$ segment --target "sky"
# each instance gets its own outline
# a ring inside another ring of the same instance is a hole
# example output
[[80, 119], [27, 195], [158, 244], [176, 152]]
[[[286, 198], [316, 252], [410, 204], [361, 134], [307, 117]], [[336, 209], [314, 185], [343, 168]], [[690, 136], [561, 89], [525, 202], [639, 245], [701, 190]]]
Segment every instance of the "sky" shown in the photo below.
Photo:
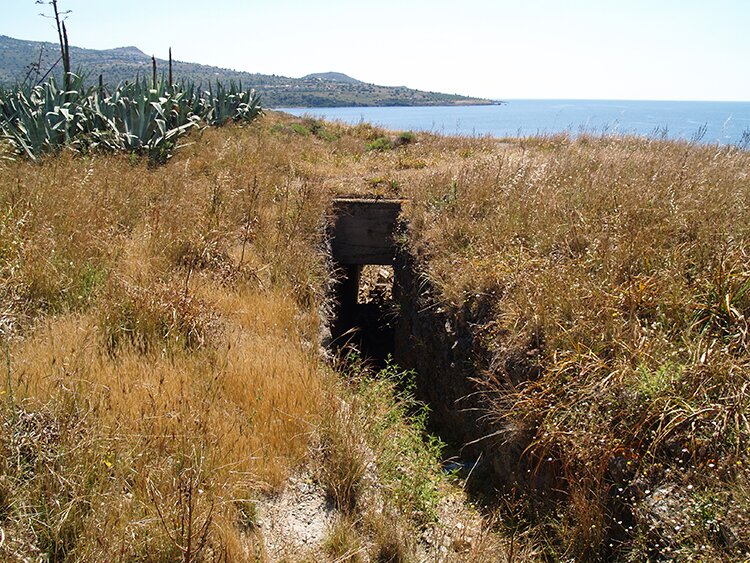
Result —
[[[416, 0], [149, 0], [59, 0], [60, 8], [71, 10], [66, 23], [71, 45], [97, 49], [135, 45], [147, 54], [166, 59], [170, 45], [175, 59], [252, 72], [298, 77], [315, 72], [338, 71], [370, 83], [500, 99], [600, 99], [750, 101], [750, 43], [747, 39], [750, 26], [750, 0]], [[38, 15], [51, 9], [32, 0], [0, 0], [3, 5], [0, 34], [22, 39], [56, 41], [55, 23]]]

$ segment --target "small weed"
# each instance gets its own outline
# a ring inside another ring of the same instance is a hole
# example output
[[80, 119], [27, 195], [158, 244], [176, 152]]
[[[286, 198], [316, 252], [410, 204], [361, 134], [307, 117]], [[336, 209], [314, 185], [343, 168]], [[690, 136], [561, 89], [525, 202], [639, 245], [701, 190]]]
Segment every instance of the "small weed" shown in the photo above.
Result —
[[746, 349], [750, 342], [750, 272], [741, 266], [742, 270], [734, 271], [721, 262], [715, 270], [713, 278], [707, 284], [695, 307], [693, 327], [701, 333], [719, 338], [730, 344], [735, 348]]
[[363, 121], [352, 128], [351, 133], [354, 137], [365, 140], [369, 142], [375, 141], [376, 139], [384, 137], [386, 132], [381, 128], [377, 127]]
[[[3, 522], [11, 516], [13, 507], [13, 488], [11, 484], [11, 480], [7, 473], [7, 469], [0, 467], [0, 522]], [[7, 455], [7, 451], [2, 451], [3, 455]]]
[[77, 278], [74, 282], [74, 299], [79, 303], [79, 307], [90, 304], [97, 296], [104, 286], [108, 276], [108, 272], [102, 267], [88, 260], [80, 270]]
[[435, 197], [428, 203], [429, 207], [438, 212], [449, 211], [457, 206], [459, 202], [459, 185], [457, 180], [453, 180], [451, 183], [450, 188], [443, 193]]
[[336, 133], [328, 129], [323, 121], [311, 118], [305, 118], [303, 121], [303, 126], [314, 136], [325, 141], [330, 142], [337, 140], [340, 137]]
[[322, 129], [315, 135], [319, 138], [325, 141], [329, 142], [333, 142], [339, 139], [339, 135], [326, 129]]
[[641, 393], [649, 400], [653, 400], [660, 396], [664, 396], [676, 386], [678, 386], [684, 370], [683, 366], [678, 365], [668, 362], [654, 370], [650, 370], [642, 366], [636, 370], [637, 382], [636, 390]]
[[393, 148], [393, 143], [389, 138], [385, 137], [379, 137], [365, 144], [366, 151], [371, 152], [381, 152], [389, 150]]
[[423, 523], [434, 520], [437, 503], [440, 496], [438, 486], [441, 478], [440, 457], [444, 444], [437, 438], [427, 433], [426, 428], [429, 409], [414, 398], [415, 372], [401, 370], [390, 358], [385, 368], [373, 377], [365, 377], [359, 382], [358, 395], [367, 411], [370, 422], [368, 436], [369, 444], [377, 453], [378, 474], [392, 501], [399, 511], [406, 514]]
[[323, 482], [328, 494], [339, 510], [346, 514], [352, 514], [357, 506], [363, 487], [363, 479], [366, 468], [364, 445], [360, 436], [355, 412], [346, 405], [342, 405], [333, 412], [327, 415], [321, 431], [324, 458], [323, 471]]
[[358, 563], [363, 561], [362, 553], [363, 549], [355, 525], [344, 517], [338, 517], [328, 530], [323, 545], [324, 550], [336, 561], [344, 563]]
[[290, 127], [293, 132], [304, 137], [311, 136], [311, 131], [303, 125], [298, 123], [293, 123]]
[[367, 184], [375, 195], [379, 196], [390, 195], [388, 196], [399, 195], [401, 188], [399, 181], [395, 179], [378, 176], [367, 180]]
[[176, 265], [182, 268], [187, 272], [208, 271], [213, 273], [222, 281], [227, 282], [232, 281], [238, 272], [224, 246], [224, 241], [214, 233], [214, 236], [203, 236], [196, 240], [185, 240], [179, 241], [170, 248], [170, 259]]
[[400, 170], [407, 170], [411, 169], [416, 170], [420, 170], [426, 168], [428, 165], [426, 161], [422, 159], [418, 158], [414, 158], [407, 156], [407, 153], [400, 153], [398, 157], [396, 168]]
[[184, 562], [201, 561], [203, 554], [211, 549], [213, 528], [216, 505], [209, 492], [210, 484], [202, 466], [203, 460], [195, 451], [183, 459], [178, 455], [173, 468], [175, 473], [170, 484], [175, 488], [161, 491], [159, 485], [149, 480], [147, 484], [151, 503], [163, 530], [167, 535], [175, 553], [182, 553]]
[[379, 514], [371, 519], [368, 524], [374, 539], [372, 551], [372, 559], [379, 563], [403, 563], [410, 560], [411, 547], [408, 540], [398, 525], [398, 519], [390, 515]]
[[696, 495], [694, 507], [694, 513], [697, 521], [700, 525], [705, 533], [712, 535], [718, 534], [721, 529], [721, 524], [724, 517], [723, 511], [728, 507], [720, 499], [707, 495]]
[[238, 512], [240, 525], [247, 529], [252, 530], [256, 529], [259, 521], [258, 507], [256, 502], [252, 500], [243, 500], [245, 499], [236, 501], [236, 504]]
[[416, 142], [417, 138], [415, 133], [411, 131], [405, 131], [407, 132], [402, 132], [397, 135], [395, 140], [393, 144], [398, 147], [398, 146], [402, 146], [412, 144]]

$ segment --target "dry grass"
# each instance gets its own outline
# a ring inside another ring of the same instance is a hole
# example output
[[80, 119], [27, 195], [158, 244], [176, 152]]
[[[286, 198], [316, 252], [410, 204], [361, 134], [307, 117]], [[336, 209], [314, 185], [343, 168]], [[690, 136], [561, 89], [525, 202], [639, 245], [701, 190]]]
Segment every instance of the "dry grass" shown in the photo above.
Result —
[[[255, 125], [194, 134], [167, 165], [156, 168], [128, 156], [62, 154], [36, 163], [1, 161], [0, 168], [0, 322], [3, 362], [0, 506], [1, 554], [7, 561], [35, 557], [63, 560], [237, 561], [265, 558], [259, 532], [248, 524], [247, 507], [258, 494], [284, 486], [288, 474], [300, 465], [316, 463], [309, 449], [323, 428], [335, 429], [328, 436], [367, 436], [368, 428], [342, 428], [345, 423], [366, 425], [363, 418], [349, 420], [337, 409], [353, 397], [331, 383], [329, 370], [320, 367], [318, 330], [328, 271], [321, 251], [322, 217], [333, 192], [369, 192], [390, 154], [369, 154], [365, 145], [385, 133], [364, 124], [354, 128], [303, 121], [307, 134], [292, 127], [288, 119], [270, 115]], [[377, 537], [403, 538], [399, 527], [411, 525], [408, 514], [383, 522]], [[331, 491], [344, 491], [346, 484], [334, 470]], [[356, 489], [341, 496], [342, 509], [356, 502]], [[389, 541], [384, 549], [400, 553], [406, 548]]]
[[149, 557], [156, 560], [234, 560], [248, 558], [254, 538], [239, 525], [241, 500], [284, 483], [288, 471], [306, 459], [311, 430], [318, 416], [322, 394], [317, 351], [318, 307], [325, 264], [314, 251], [326, 191], [312, 191], [306, 178], [294, 171], [287, 152], [254, 130], [237, 128], [227, 133], [208, 132], [167, 166], [155, 169], [126, 157], [84, 158], [62, 155], [39, 164], [17, 163], [0, 170], [2, 212], [0, 262], [4, 345], [8, 345], [9, 375], [3, 394], [13, 398], [4, 412], [3, 443], [8, 455], [4, 473], [11, 482], [5, 545], [4, 556], [12, 558], [36, 552], [58, 559], [94, 560]]
[[[411, 244], [422, 249], [446, 307], [469, 317], [494, 360], [484, 377], [499, 429], [531, 436], [526, 455], [553, 478], [560, 497], [548, 505], [523, 496], [509, 551], [518, 558], [652, 556], [677, 553], [684, 557], [739, 558], [749, 545], [745, 467], [750, 467], [747, 380], [748, 371], [750, 156], [741, 150], [632, 139], [554, 137], [503, 142], [419, 134], [407, 144], [382, 151], [366, 147], [389, 133], [364, 124], [352, 127], [270, 115], [249, 127], [233, 127], [192, 136], [167, 165], [155, 169], [129, 157], [60, 155], [37, 164], [0, 160], [0, 321], [4, 404], [0, 464], [0, 526], [6, 537], [0, 552], [9, 561], [30, 555], [73, 560], [135, 559], [200, 561], [251, 560], [264, 557], [257, 531], [245, 525], [247, 498], [282, 485], [294, 466], [309, 462], [312, 436], [327, 427], [340, 454], [388, 429], [367, 413], [365, 396], [324, 390], [331, 382], [317, 355], [319, 314], [328, 273], [319, 251], [322, 215], [335, 192], [410, 197]], [[380, 540], [383, 558], [405, 558], [412, 550], [408, 535], [433, 501], [430, 461], [407, 451], [415, 436], [406, 431], [406, 445], [380, 434], [393, 448], [368, 448], [389, 463], [408, 452], [414, 471], [384, 484], [399, 492], [393, 522], [371, 523], [356, 533]], [[358, 485], [366, 459], [360, 457], [342, 479], [329, 467], [343, 507], [352, 510], [363, 497]], [[669, 534], [646, 523], [670, 502], [655, 500], [655, 490], [679, 497], [678, 532]], [[464, 558], [478, 560], [503, 552], [487, 531]], [[344, 528], [331, 533], [331, 555], [345, 557], [356, 545]], [[507, 359], [520, 351], [532, 367], [525, 379], [503, 370]]]
[[332, 558], [335, 561], [343, 563], [359, 563], [364, 560], [362, 556], [365, 550], [362, 546], [354, 524], [348, 521], [344, 518], [339, 518], [333, 524], [328, 532], [325, 544], [325, 550]]
[[[650, 553], [696, 549], [700, 556], [740, 557], [750, 545], [739, 538], [747, 513], [728, 514], [729, 506], [723, 506], [726, 541], [709, 532], [673, 533], [667, 541], [631, 515], [632, 505], [651, 501], [650, 493], [666, 483], [678, 482], [683, 508], [688, 512], [700, 505], [700, 496], [725, 489], [740, 467], [747, 467], [750, 430], [747, 390], [750, 305], [750, 154], [731, 147], [706, 147], [642, 140], [555, 137], [520, 141], [471, 159], [455, 169], [438, 173], [411, 188], [416, 244], [428, 247], [430, 271], [447, 305], [483, 326], [478, 333], [495, 357], [485, 379], [499, 429], [514, 435], [531, 435], [526, 453], [540, 472], [551, 475], [563, 496], [552, 517], [557, 556], [595, 557], [634, 549], [632, 537], [641, 534]], [[525, 378], [504, 369], [519, 350], [529, 359]]]

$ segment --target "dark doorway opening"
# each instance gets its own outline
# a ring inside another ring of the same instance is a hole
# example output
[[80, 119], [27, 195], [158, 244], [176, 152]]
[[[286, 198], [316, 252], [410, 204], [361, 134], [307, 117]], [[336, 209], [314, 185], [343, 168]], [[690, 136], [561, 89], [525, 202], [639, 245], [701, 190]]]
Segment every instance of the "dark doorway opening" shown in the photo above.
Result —
[[334, 289], [336, 307], [331, 325], [332, 346], [340, 353], [346, 354], [355, 349], [361, 357], [377, 366], [384, 365], [386, 358], [394, 353], [396, 309], [393, 294], [394, 275], [393, 266], [395, 254], [393, 238], [402, 204], [401, 200], [389, 200], [342, 198], [334, 201], [330, 235], [332, 257], [334, 262], [336, 281]]
[[376, 265], [365, 265], [347, 269], [347, 277], [339, 282], [344, 298], [339, 301], [337, 314], [332, 333], [334, 346], [345, 353], [354, 349], [364, 358], [378, 367], [384, 367], [387, 356], [395, 354], [395, 325], [397, 314], [393, 293], [394, 274], [392, 266]]

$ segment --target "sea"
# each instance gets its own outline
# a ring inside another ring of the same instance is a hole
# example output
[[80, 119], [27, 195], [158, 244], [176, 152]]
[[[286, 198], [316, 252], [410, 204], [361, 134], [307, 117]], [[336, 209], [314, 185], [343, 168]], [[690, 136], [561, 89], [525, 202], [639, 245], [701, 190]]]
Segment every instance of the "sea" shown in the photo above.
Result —
[[285, 108], [279, 109], [297, 116], [309, 116], [353, 124], [367, 122], [397, 131], [428, 131], [446, 135], [512, 137], [556, 134], [562, 132], [575, 136], [583, 133], [593, 135], [635, 135], [658, 139], [678, 139], [710, 144], [734, 144], [746, 149], [750, 147], [750, 102], [666, 101], [556, 100], [519, 100], [507, 100], [500, 105], [472, 106], [391, 107]]

